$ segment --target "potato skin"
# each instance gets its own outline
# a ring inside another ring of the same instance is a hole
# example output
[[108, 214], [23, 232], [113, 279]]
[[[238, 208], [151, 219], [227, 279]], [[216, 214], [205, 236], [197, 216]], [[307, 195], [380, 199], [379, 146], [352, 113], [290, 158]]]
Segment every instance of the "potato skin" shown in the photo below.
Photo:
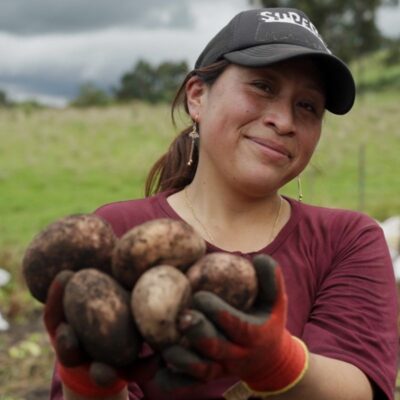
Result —
[[93, 214], [80, 214], [65, 217], [53, 222], [36, 235], [26, 250], [22, 263], [23, 274], [28, 288], [34, 298], [45, 304], [49, 285], [60, 270], [70, 270], [75, 271], [85, 268], [96, 268], [111, 273], [111, 258], [116, 239], [111, 227], [105, 220]]
[[182, 270], [185, 270], [205, 253], [206, 245], [204, 239], [189, 225], [183, 221], [179, 220], [165, 219], [155, 219], [137, 226], [126, 233], [120, 238], [114, 250], [112, 262], [112, 268], [113, 274], [118, 281], [127, 288], [131, 290], [140, 276], [148, 269], [154, 266], [163, 264], [175, 266]]
[[206, 255], [199, 260], [188, 269], [186, 274], [191, 284], [193, 293], [202, 290], [210, 291], [217, 295], [234, 307], [244, 311], [249, 309], [253, 304], [258, 292], [258, 285], [256, 273], [254, 268], [250, 261], [242, 257], [227, 253], [219, 252], [214, 252]]
[[84, 269], [74, 274], [66, 286], [63, 301], [66, 318], [75, 331], [86, 352], [91, 356], [93, 360], [106, 363], [116, 367], [122, 367], [131, 363], [136, 359], [140, 345], [139, 335], [130, 308], [130, 294], [124, 289], [110, 276], [100, 271], [93, 269]]
[[167, 346], [178, 342], [181, 336], [177, 328], [179, 313], [189, 304], [191, 296], [191, 290], [189, 281], [183, 273], [175, 267], [166, 265], [160, 265], [147, 270], [138, 280], [132, 292], [131, 303], [132, 311], [138, 328], [145, 340], [155, 349], [162, 349]]

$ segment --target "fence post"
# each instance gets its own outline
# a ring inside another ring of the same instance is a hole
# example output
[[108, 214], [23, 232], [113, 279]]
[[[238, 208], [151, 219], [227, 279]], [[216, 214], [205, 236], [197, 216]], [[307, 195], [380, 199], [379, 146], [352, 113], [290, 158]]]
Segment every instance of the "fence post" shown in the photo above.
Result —
[[366, 181], [366, 156], [365, 147], [366, 149], [365, 143], [361, 143], [359, 147], [358, 162], [358, 211], [365, 211], [365, 193]]

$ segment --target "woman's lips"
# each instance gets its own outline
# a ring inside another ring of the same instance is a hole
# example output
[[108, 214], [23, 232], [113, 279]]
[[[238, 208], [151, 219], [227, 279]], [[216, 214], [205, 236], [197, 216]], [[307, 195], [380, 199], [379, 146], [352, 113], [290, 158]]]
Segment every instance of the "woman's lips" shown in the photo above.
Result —
[[265, 138], [246, 136], [246, 138], [263, 148], [263, 152], [264, 151], [271, 153], [276, 153], [277, 156], [288, 158], [292, 158], [292, 156], [289, 150], [283, 145]]

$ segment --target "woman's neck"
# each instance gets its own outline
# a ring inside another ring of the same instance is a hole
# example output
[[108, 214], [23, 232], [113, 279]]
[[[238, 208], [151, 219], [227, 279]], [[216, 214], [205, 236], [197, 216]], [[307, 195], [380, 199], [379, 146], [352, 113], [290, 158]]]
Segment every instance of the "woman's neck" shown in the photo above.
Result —
[[289, 218], [290, 214], [290, 206], [276, 191], [264, 196], [255, 197], [247, 196], [221, 184], [213, 186], [210, 181], [206, 181], [196, 177], [191, 184], [181, 191], [176, 193], [167, 199], [170, 204], [180, 216], [195, 228], [207, 241], [224, 250], [248, 252], [256, 251], [264, 247], [272, 241]]

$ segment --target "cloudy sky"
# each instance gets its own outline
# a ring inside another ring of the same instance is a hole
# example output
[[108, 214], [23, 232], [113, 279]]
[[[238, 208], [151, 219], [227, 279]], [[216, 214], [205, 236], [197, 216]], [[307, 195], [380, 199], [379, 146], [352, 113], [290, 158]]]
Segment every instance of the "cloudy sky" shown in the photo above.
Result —
[[[0, 89], [5, 90], [10, 98], [17, 100], [33, 98], [48, 104], [61, 105], [75, 96], [80, 84], [90, 81], [105, 89], [115, 86], [123, 73], [132, 68], [136, 61], [141, 58], [155, 64], [168, 60], [186, 60], [191, 66], [206, 43], [233, 15], [249, 6], [247, 0], [28, 0], [0, 0]], [[382, 9], [378, 15], [378, 23], [385, 34], [396, 36], [400, 35], [400, 6], [396, 9]]]

